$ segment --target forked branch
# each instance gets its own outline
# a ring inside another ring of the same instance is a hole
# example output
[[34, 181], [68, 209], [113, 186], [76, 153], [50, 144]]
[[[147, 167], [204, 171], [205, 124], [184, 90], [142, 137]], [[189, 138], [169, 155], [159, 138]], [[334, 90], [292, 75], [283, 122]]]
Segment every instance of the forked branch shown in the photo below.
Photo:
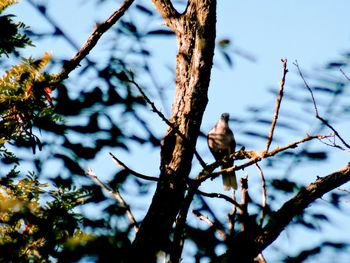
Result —
[[313, 97], [313, 92], [312, 90], [306, 81], [302, 73], [298, 63], [296, 60], [293, 64], [297, 67], [298, 72], [303, 81], [305, 86], [308, 90], [310, 93], [313, 103], [315, 113], [315, 117], [318, 119], [325, 125], [333, 131], [335, 135], [346, 147], [350, 149], [350, 145], [342, 138], [335, 128], [331, 125], [324, 119], [319, 115], [317, 107], [314, 96]]
[[[317, 178], [316, 181], [312, 183], [308, 186], [302, 189], [292, 198], [288, 201], [277, 211], [271, 214], [270, 219], [266, 225], [261, 231], [253, 232], [245, 231], [238, 234], [231, 240], [228, 251], [222, 257], [227, 261], [239, 259], [240, 262], [248, 262], [251, 258], [256, 256], [274, 241], [285, 228], [292, 220], [296, 216], [300, 214], [312, 203], [317, 199], [322, 197], [325, 194], [345, 183], [350, 181], [350, 162], [347, 166], [327, 176]], [[237, 251], [240, 251], [239, 255], [237, 255]]]
[[[206, 223], [210, 226], [213, 227], [214, 225], [214, 223], [207, 217], [202, 214], [197, 210], [191, 210], [191, 211], [193, 214], [194, 215], [200, 220]], [[227, 235], [222, 231], [218, 229], [216, 229], [216, 232], [221, 238], [226, 239], [227, 237]]]
[[[240, 165], [235, 165], [231, 167], [214, 172], [211, 173], [206, 170], [204, 170], [193, 180], [197, 180], [204, 181], [208, 179], [213, 179], [220, 175], [223, 172], [230, 172], [240, 170], [257, 163], [266, 158], [272, 157], [273, 156], [288, 149], [297, 148], [298, 144], [315, 139], [321, 140], [330, 137], [334, 137], [334, 134], [330, 134], [326, 135], [317, 135], [313, 136], [307, 135], [302, 139], [291, 143], [282, 147], [277, 147], [269, 152], [246, 151], [240, 156], [244, 157], [245, 158], [237, 158], [239, 156], [233, 155], [229, 157], [237, 156], [235, 159], [245, 159], [248, 155], [251, 159]], [[210, 167], [213, 165], [207, 165]]]
[[175, 21], [179, 16], [180, 15], [173, 6], [170, 0], [152, 0], [153, 3], [156, 8], [166, 23], [170, 28], [174, 29], [175, 23]]
[[111, 196], [119, 202], [126, 211], [126, 213], [132, 225], [133, 225], [136, 232], [139, 230], [138, 224], [133, 215], [128, 204], [125, 202], [117, 188], [114, 191], [108, 186], [101, 182], [93, 171], [89, 168], [85, 175], [87, 175], [98, 185], [103, 189], [108, 192]]
[[255, 242], [258, 247], [260, 251], [267, 246], [274, 240], [277, 238], [280, 233], [290, 222], [295, 216], [299, 214], [307, 207], [313, 202], [317, 199], [321, 197], [326, 193], [336, 188], [350, 180], [350, 162], [345, 167], [325, 177], [318, 178], [315, 182], [306, 187], [299, 191], [293, 198], [288, 201], [277, 211], [273, 215], [266, 226], [263, 229], [262, 234], [260, 234], [256, 237]]

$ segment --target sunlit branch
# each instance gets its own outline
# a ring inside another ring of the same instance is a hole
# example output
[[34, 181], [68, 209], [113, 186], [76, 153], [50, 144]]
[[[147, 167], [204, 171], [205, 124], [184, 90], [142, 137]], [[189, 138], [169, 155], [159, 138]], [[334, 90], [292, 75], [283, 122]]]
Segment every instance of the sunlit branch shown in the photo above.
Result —
[[131, 211], [129, 206], [124, 200], [120, 194], [120, 193], [117, 188], [114, 191], [108, 186], [101, 182], [93, 171], [89, 168], [85, 175], [87, 175], [98, 185], [103, 189], [113, 196], [113, 198], [117, 200], [122, 206], [122, 207], [126, 209], [126, 213], [131, 223], [134, 227], [135, 231], [137, 232], [139, 229], [138, 225]]
[[[278, 153], [279, 153], [288, 149], [296, 148], [298, 144], [303, 143], [307, 141], [309, 141], [313, 139], [323, 139], [328, 137], [332, 137], [335, 135], [331, 134], [327, 134], [329, 135], [318, 135], [312, 136], [308, 135], [302, 139], [299, 140], [291, 143], [285, 146], [281, 147], [277, 147], [273, 150], [267, 153], [262, 155], [258, 153], [253, 159], [241, 165], [236, 166], [236, 170], [244, 169], [244, 168], [260, 161], [264, 158], [272, 157]], [[255, 151], [254, 153], [253, 151], [253, 157], [254, 155]]]
[[[203, 215], [197, 210], [191, 210], [191, 211], [199, 220], [203, 221], [209, 225], [209, 226], [213, 227], [214, 225], [214, 223], [207, 217]], [[227, 237], [227, 235], [222, 231], [218, 229], [216, 229], [217, 234], [224, 239], [228, 238]]]
[[[194, 180], [204, 181], [208, 179], [213, 179], [219, 176], [223, 172], [230, 172], [240, 170], [259, 162], [265, 158], [268, 158], [273, 156], [288, 149], [296, 148], [299, 144], [314, 139], [318, 139], [320, 140], [329, 137], [333, 137], [335, 134], [329, 134], [327, 135], [318, 135], [312, 136], [308, 135], [302, 139], [291, 143], [282, 147], [277, 147], [269, 152], [265, 153], [266, 152], [248, 151], [244, 151], [243, 155], [237, 155], [240, 156], [249, 156], [250, 160], [240, 165], [235, 165], [231, 167], [219, 170], [220, 171], [210, 173], [206, 170], [202, 171]], [[244, 159], [242, 158], [235, 158], [238, 159]]]
[[124, 14], [126, 10], [130, 7], [134, 0], [125, 0], [122, 4], [108, 19], [97, 25], [95, 27], [93, 31], [86, 42], [74, 56], [74, 57], [65, 63], [60, 73], [56, 76], [56, 81], [59, 82], [67, 78], [71, 71], [78, 67], [80, 62], [86, 57], [95, 46], [102, 35], [114, 25]]
[[111, 153], [109, 153], [115, 163], [119, 166], [124, 170], [137, 177], [145, 180], [154, 181], [158, 181], [158, 179], [157, 177], [147, 176], [139, 173], [133, 170], [128, 167], [121, 161]]
[[329, 143], [326, 142], [321, 140], [321, 142], [328, 146], [334, 147], [339, 149], [343, 151], [348, 154], [350, 154], [350, 151], [339, 145], [335, 143], [335, 138], [334, 136], [333, 141], [329, 140], [331, 139], [328, 139]]
[[265, 215], [266, 203], [266, 189], [265, 180], [262, 169], [261, 168], [258, 163], [255, 163], [256, 167], [258, 168], [261, 179], [262, 197], [262, 210], [261, 210], [259, 226], [262, 226]]
[[337, 188], [337, 190], [344, 192], [348, 194], [350, 194], [350, 191], [346, 190], [347, 189]]
[[153, 3], [156, 8], [160, 14], [163, 18], [166, 23], [169, 27], [174, 29], [175, 23], [174, 24], [175, 21], [179, 16], [180, 15], [173, 6], [170, 0], [152, 0]]
[[339, 139], [346, 147], [350, 149], [350, 145], [346, 143], [344, 139], [343, 139], [332, 125], [331, 125], [324, 119], [320, 116], [319, 117], [317, 106], [314, 98], [313, 93], [310, 87], [306, 81], [302, 73], [298, 63], [296, 60], [293, 64], [297, 67], [298, 72], [303, 81], [305, 86], [308, 90], [310, 92], [313, 103], [315, 113], [315, 117], [320, 120], [320, 121], [334, 132], [335, 136], [339, 138]]
[[262, 253], [261, 252], [255, 260], [258, 260], [258, 263], [266, 263], [266, 259], [264, 257]]
[[281, 59], [282, 64], [283, 68], [282, 78], [281, 78], [279, 91], [274, 114], [270, 129], [265, 150], [265, 152], [268, 152], [270, 146], [272, 141], [273, 135], [274, 130], [276, 125], [280, 107], [283, 95], [283, 90], [285, 82], [285, 77], [288, 71], [287, 66], [287, 59]]

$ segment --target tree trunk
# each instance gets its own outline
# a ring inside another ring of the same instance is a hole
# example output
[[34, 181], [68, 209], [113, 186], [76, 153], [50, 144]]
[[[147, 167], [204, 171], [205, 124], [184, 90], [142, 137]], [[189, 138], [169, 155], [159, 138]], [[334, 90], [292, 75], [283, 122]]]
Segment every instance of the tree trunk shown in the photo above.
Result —
[[135, 255], [142, 255], [144, 262], [154, 262], [157, 251], [169, 251], [171, 245], [170, 236], [177, 215], [183, 202], [186, 189], [186, 183], [190, 170], [197, 139], [199, 132], [203, 114], [208, 100], [207, 95], [213, 58], [215, 42], [216, 10], [216, 0], [205, 1], [195, 0], [190, 0], [184, 14], [179, 14], [168, 0], [153, 0], [154, 4], [168, 25], [175, 32], [178, 46], [178, 53], [176, 59], [176, 88], [170, 121], [173, 125], [183, 136], [179, 135], [173, 128], [169, 127], [162, 141], [161, 154], [160, 179], [150, 207], [142, 223], [134, 241], [133, 246]]

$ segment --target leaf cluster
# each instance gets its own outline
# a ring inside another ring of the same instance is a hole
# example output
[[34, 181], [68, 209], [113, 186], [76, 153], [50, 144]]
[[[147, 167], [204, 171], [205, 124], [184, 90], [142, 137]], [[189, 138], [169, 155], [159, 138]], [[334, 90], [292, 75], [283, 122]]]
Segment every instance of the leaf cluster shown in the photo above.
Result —
[[[15, 15], [2, 15], [0, 18], [0, 29], [1, 27], [0, 36], [0, 56], [5, 55], [7, 56], [18, 48], [23, 48], [28, 45], [33, 46], [32, 42], [26, 34], [22, 34], [18, 31], [28, 28], [21, 22], [15, 23], [12, 19]], [[5, 0], [0, 2], [0, 14], [9, 6], [17, 2], [14, 0]]]
[[37, 136], [33, 134], [33, 127], [35, 123], [45, 121], [50, 122], [54, 122], [60, 119], [53, 111], [51, 106], [52, 100], [50, 96], [51, 90], [51, 83], [52, 77], [48, 74], [42, 71], [51, 58], [50, 54], [46, 53], [43, 57], [38, 60], [22, 58], [22, 63], [15, 66], [8, 70], [4, 76], [0, 80], [0, 113], [1, 111], [0, 120], [0, 146], [3, 146], [5, 142], [13, 140], [20, 144], [29, 144], [35, 152], [36, 145], [41, 146], [40, 141]]
[[73, 237], [78, 229], [78, 221], [79, 215], [73, 212], [73, 208], [80, 204], [82, 199], [85, 194], [81, 191], [68, 190], [59, 188], [52, 191], [48, 191], [49, 183], [40, 183], [36, 174], [31, 173], [21, 180], [14, 179], [15, 174], [11, 173], [0, 181], [0, 218], [1, 222], [0, 229], [0, 247], [1, 255], [0, 257], [2, 262], [47, 262], [50, 255], [55, 255], [58, 249], [64, 245], [68, 238]]

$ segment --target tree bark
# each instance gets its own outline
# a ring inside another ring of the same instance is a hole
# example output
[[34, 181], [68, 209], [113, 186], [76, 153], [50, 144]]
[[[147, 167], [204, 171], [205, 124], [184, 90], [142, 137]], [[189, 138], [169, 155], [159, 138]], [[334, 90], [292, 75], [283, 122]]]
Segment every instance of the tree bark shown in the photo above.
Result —
[[341, 169], [327, 176], [318, 179], [305, 188], [301, 189], [298, 194], [297, 194], [283, 205], [280, 209], [272, 214], [266, 226], [261, 229], [256, 229], [253, 231], [243, 231], [228, 241], [228, 246], [229, 248], [226, 254], [221, 257], [222, 262], [234, 262], [231, 260], [236, 260], [236, 262], [252, 262], [254, 258], [273, 242], [291, 221], [296, 216], [302, 214], [307, 207], [317, 199], [321, 197], [326, 193], [349, 181], [350, 181], [350, 162], [348, 165]]
[[133, 243], [135, 255], [142, 253], [143, 262], [154, 262], [157, 251], [169, 251], [171, 246], [170, 235], [177, 215], [183, 203], [186, 189], [186, 183], [190, 170], [197, 139], [199, 132], [203, 114], [208, 100], [207, 95], [214, 52], [215, 40], [216, 12], [216, 0], [205, 1], [195, 0], [189, 0], [187, 8], [183, 14], [179, 14], [168, 0], [152, 0], [168, 26], [174, 30], [178, 46], [178, 53], [176, 59], [176, 88], [170, 121], [177, 130], [185, 136], [179, 136], [170, 126], [162, 140], [161, 153], [160, 178], [152, 202]]

